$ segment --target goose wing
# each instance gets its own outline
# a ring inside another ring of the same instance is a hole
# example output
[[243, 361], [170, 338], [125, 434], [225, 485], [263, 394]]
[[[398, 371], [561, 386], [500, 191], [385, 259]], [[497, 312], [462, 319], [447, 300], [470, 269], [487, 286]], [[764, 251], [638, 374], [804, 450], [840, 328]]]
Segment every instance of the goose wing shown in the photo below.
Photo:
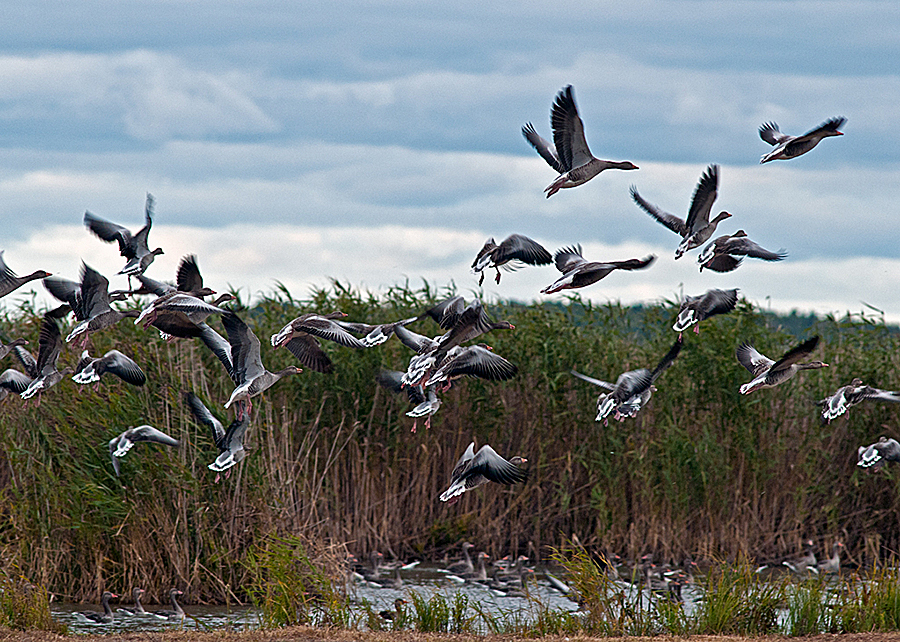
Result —
[[440, 380], [466, 375], [491, 380], [507, 380], [515, 376], [518, 371], [517, 367], [502, 357], [476, 344], [460, 351], [457, 356], [444, 363], [425, 385], [430, 385]]
[[791, 137], [784, 134], [779, 130], [777, 123], [769, 121], [760, 126], [759, 130], [759, 134], [762, 140], [773, 146], [779, 145], [791, 139]]
[[530, 122], [522, 127], [522, 134], [526, 139], [546, 162], [555, 170], [562, 175], [566, 171], [560, 162], [555, 146], [537, 133], [533, 125]]
[[455, 465], [451, 474], [451, 485], [460, 479], [465, 474], [469, 467], [471, 462], [474, 458], [475, 454], [474, 447], [474, 443], [472, 441]]
[[679, 337], [653, 370], [651, 374], [651, 384], [657, 380], [665, 370], [670, 367], [680, 352], [683, 346], [682, 339]]
[[566, 171], [586, 164], [594, 159], [585, 139], [583, 122], [579, 116], [573, 93], [573, 89], [570, 84], [558, 93], [551, 111], [551, 123], [553, 131], [554, 143], [561, 166]]
[[824, 122], [820, 125], [793, 140], [791, 144], [796, 144], [807, 140], [821, 138], [823, 135], [836, 132], [846, 123], [846, 117], [835, 117]]
[[176, 275], [176, 283], [178, 291], [191, 292], [197, 292], [203, 288], [203, 279], [199, 269], [196, 256], [192, 254], [184, 257], [179, 264]]
[[3, 258], [4, 251], [0, 250], [0, 285], [11, 287], [16, 285], [19, 277], [14, 271], [10, 269]]
[[0, 387], [10, 392], [20, 394], [25, 391], [31, 382], [32, 378], [17, 370], [11, 368], [3, 371], [0, 375]]
[[587, 263], [582, 254], [582, 246], [579, 244], [575, 246], [563, 248], [557, 251], [554, 257], [554, 261], [556, 266], [559, 271], [565, 274]]
[[481, 476], [490, 481], [506, 485], [525, 481], [528, 477], [528, 471], [510, 462], [501, 456], [489, 445], [483, 445], [473, 458], [466, 473], [467, 477]]
[[83, 262], [81, 270], [81, 286], [82, 307], [86, 314], [86, 318], [90, 319], [111, 310], [108, 292], [109, 282], [107, 278]]
[[657, 206], [647, 201], [639, 195], [636, 187], [633, 184], [630, 188], [630, 194], [635, 203], [648, 214], [664, 226], [678, 234], [683, 238], [688, 236], [690, 232], [687, 223], [679, 217], [663, 210]]
[[753, 346], [748, 343], [743, 343], [737, 348], [736, 355], [739, 363], [755, 376], [757, 376], [769, 370], [776, 362], [758, 352]]
[[85, 226], [96, 236], [109, 243], [118, 242], [120, 254], [128, 258], [134, 258], [133, 252], [129, 251], [132, 239], [132, 233], [127, 228], [94, 215], [90, 212], [86, 210], [83, 221]]
[[857, 403], [865, 399], [869, 399], [892, 402], [900, 402], [900, 394], [897, 392], [878, 389], [870, 386], [863, 386], [852, 391], [849, 396], [853, 399], [853, 403]]
[[553, 259], [551, 254], [541, 245], [535, 241], [525, 236], [517, 234], [512, 234], [501, 243], [494, 255], [494, 262], [498, 264], [514, 260], [533, 265], [546, 265], [552, 263]]
[[334, 342], [347, 347], [362, 349], [367, 346], [351, 334], [343, 327], [334, 321], [321, 316], [315, 315], [304, 320], [298, 327], [304, 331], [314, 336]]
[[37, 366], [37, 361], [31, 352], [20, 346], [14, 346], [13, 352], [27, 373], [32, 378], [36, 378], [40, 372]]
[[333, 363], [324, 351], [316, 338], [309, 334], [302, 334], [293, 338], [284, 345], [302, 364], [317, 372], [324, 373], [330, 373], [334, 371]]
[[721, 273], [726, 273], [734, 270], [742, 264], [743, 259], [726, 254], [716, 254], [701, 265], [701, 270], [704, 268]]
[[266, 372], [261, 360], [260, 347], [260, 341], [248, 326], [234, 312], [224, 311], [222, 317], [223, 324], [226, 330], [230, 346], [231, 362], [233, 370], [233, 378], [242, 384], [255, 379]]
[[770, 367], [770, 372], [776, 372], [788, 369], [791, 366], [804, 359], [816, 349], [821, 338], [817, 335], [802, 342], [787, 352], [776, 362]]
[[236, 385], [238, 384], [232, 363], [231, 356], [231, 344], [217, 332], [204, 322], [202, 322], [196, 325], [200, 330], [199, 338], [213, 353], [219, 359], [229, 376]]
[[457, 317], [466, 308], [464, 297], [460, 296], [456, 296], [445, 299], [436, 305], [419, 316], [420, 319], [429, 316], [435, 321], [444, 329], [448, 329], [452, 327]]
[[411, 403], [418, 405], [426, 401], [426, 397], [420, 386], [403, 386], [402, 379], [405, 373], [397, 371], [382, 369], [376, 376], [377, 382], [383, 387], [396, 393], [406, 392]]
[[765, 249], [756, 243], [745, 237], [731, 238], [725, 245], [725, 251], [729, 254], [744, 255], [769, 261], [780, 261], [787, 257], [787, 253], [783, 250], [776, 252], [772, 252]]
[[45, 314], [41, 324], [39, 336], [39, 353], [36, 362], [36, 371], [40, 374], [45, 374], [56, 370], [56, 364], [62, 348], [62, 339], [58, 325], [53, 318]]
[[691, 206], [685, 224], [689, 236], [708, 226], [711, 209], [717, 197], [718, 177], [718, 165], [709, 165], [699, 180], [692, 198]]
[[728, 290], [712, 289], [706, 292], [703, 296], [698, 308], [702, 320], [715, 315], [722, 314], [732, 311], [736, 307], [738, 288]]
[[597, 386], [610, 392], [614, 390], [616, 386], [611, 383], [597, 379], [591, 377], [578, 372], [573, 369], [570, 374], [582, 380]]
[[416, 333], [403, 326], [396, 326], [394, 332], [400, 341], [409, 348], [420, 354], [437, 345], [434, 339]]
[[146, 381], [146, 375], [134, 360], [117, 350], [110, 350], [101, 359], [101, 367], [103, 371], [108, 372], [118, 377], [127, 383], [137, 386], [143, 386]]
[[212, 431], [214, 442], [219, 449], [225, 449], [224, 440], [226, 432], [220, 420], [214, 416], [196, 394], [190, 391], [185, 393], [185, 398], [193, 415], [198, 422], [207, 426]]

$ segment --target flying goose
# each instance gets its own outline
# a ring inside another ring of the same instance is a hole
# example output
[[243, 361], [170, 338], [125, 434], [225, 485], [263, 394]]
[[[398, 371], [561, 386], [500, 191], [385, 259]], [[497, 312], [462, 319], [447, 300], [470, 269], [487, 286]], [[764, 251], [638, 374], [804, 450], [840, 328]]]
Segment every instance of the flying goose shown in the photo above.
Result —
[[81, 358], [75, 369], [75, 373], [71, 379], [79, 384], [99, 383], [101, 376], [107, 372], [134, 386], [143, 386], [146, 381], [146, 376], [136, 362], [118, 350], [113, 349], [105, 353], [102, 357], [92, 358], [86, 349], [82, 353]]
[[[185, 394], [189, 406], [196, 420], [211, 429], [215, 445], [219, 450], [219, 454], [213, 463], [208, 465], [209, 469], [219, 473], [226, 471], [243, 460], [246, 455], [242, 441], [249, 423], [249, 413], [240, 419], [236, 419], [225, 429], [221, 421], [215, 417], [197, 396], [192, 391]], [[218, 474], [215, 481], [219, 480]]]
[[[52, 312], [47, 312], [43, 317], [40, 329], [39, 340], [39, 353], [34, 366], [34, 378], [21, 394], [22, 399], [28, 399], [38, 394], [38, 403], [39, 405], [42, 392], [57, 384], [65, 377], [73, 373], [73, 368], [67, 367], [62, 371], [57, 370], [57, 362], [62, 349], [62, 341], [60, 331]], [[27, 352], [18, 347], [17, 354]]]
[[540, 291], [544, 294], [551, 294], [566, 289], [575, 289], [590, 285], [604, 278], [616, 269], [631, 270], [643, 269], [650, 266], [656, 259], [655, 255], [650, 255], [642, 259], [636, 259], [614, 262], [588, 262], [583, 258], [581, 244], [574, 247], [569, 247], [558, 250], [555, 255], [555, 262], [557, 269], [564, 275], [556, 281]]
[[119, 274], [126, 274], [132, 276], [143, 274], [157, 255], [162, 255], [163, 251], [160, 247], [150, 251], [148, 245], [148, 236], [152, 223], [152, 217], [154, 202], [153, 196], [148, 193], [145, 204], [145, 225], [134, 235], [126, 228], [96, 216], [86, 210], [84, 217], [84, 224], [94, 234], [101, 239], [109, 243], [118, 242], [120, 254], [128, 260]]
[[[680, 333], [692, 325], [698, 324], [712, 316], [728, 313], [736, 307], [738, 288], [729, 290], [711, 289], [701, 296], [685, 296], [672, 329]], [[699, 334], [699, 324], [693, 331]]]
[[328, 314], [307, 313], [295, 318], [270, 338], [271, 344], [274, 348], [285, 347], [305, 366], [317, 372], [330, 373], [334, 370], [333, 363], [322, 348], [317, 338], [326, 339], [347, 347], [362, 349], [368, 347], [334, 320], [346, 316], [344, 312], [336, 311]]
[[109, 605], [110, 598], [118, 598], [119, 596], [108, 591], [104, 591], [101, 597], [101, 605], [103, 609], [102, 613], [94, 611], [81, 611], [76, 614], [94, 624], [111, 624], [114, 620], [114, 615]]
[[26, 276], [19, 276], [8, 267], [3, 258], [4, 251], [0, 250], [0, 298], [4, 297], [17, 289], [23, 285], [34, 280], [43, 279], [51, 275], [50, 273], [42, 270], [38, 270]]
[[551, 121], [554, 143], [550, 143], [538, 135], [532, 124], [528, 122], [522, 129], [523, 135], [545, 161], [560, 174], [545, 190], [548, 198], [561, 189], [574, 187], [589, 181], [603, 171], [609, 169], [635, 170], [639, 167], [628, 161], [612, 161], [596, 159], [591, 153], [585, 138], [583, 122], [579, 116], [573, 93], [573, 87], [569, 85], [562, 89], [558, 94], [551, 110]]
[[[84, 335], [82, 347], [86, 346], [90, 333], [99, 331], [112, 326], [127, 317], [135, 318], [141, 314], [138, 310], [128, 310], [122, 311], [115, 309], [110, 306], [112, 299], [108, 290], [109, 284], [108, 279], [82, 261], [80, 290], [80, 294], [76, 295], [76, 302], [83, 318], [72, 330], [66, 338], [66, 342], [70, 342], [80, 335]], [[76, 317], [80, 315], [76, 311]]]
[[474, 450], [475, 443], [473, 441], [456, 464], [451, 474], [451, 482], [449, 488], [440, 495], [439, 501], [455, 503], [463, 493], [491, 481], [507, 485], [525, 481], [528, 477], [528, 471], [519, 467], [528, 460], [518, 456], [506, 460], [488, 445], [483, 445], [476, 454]]
[[869, 468], [876, 471], [888, 462], [896, 462], [900, 461], [900, 444], [895, 439], [882, 436], [879, 441], [868, 446], [860, 446], [858, 450], [858, 460], [857, 465], [862, 468]]
[[285, 376], [302, 372], [297, 366], [290, 366], [276, 373], [269, 372], [262, 364], [260, 350], [260, 341], [252, 331], [234, 312], [225, 311], [221, 317], [226, 330], [231, 348], [230, 353], [232, 368], [231, 375], [236, 387], [224, 407], [228, 408], [234, 404], [238, 404], [238, 419], [242, 418], [245, 411], [249, 413], [252, 406], [251, 398], [265, 391]]
[[415, 419], [411, 432], [415, 433], [417, 429], [417, 418], [426, 416], [425, 425], [426, 429], [430, 428], [432, 416], [437, 413], [441, 405], [441, 400], [437, 395], [435, 386], [405, 386], [402, 381], [405, 372], [381, 369], [376, 378], [380, 386], [399, 394], [405, 391], [411, 403], [416, 404], [414, 408], [405, 414]]
[[789, 136], [780, 132], [777, 124], [773, 122], [767, 122], [760, 126], [759, 133], [761, 139], [774, 147], [774, 149], [761, 157], [760, 164], [779, 159], [788, 160], [806, 153], [811, 150], [822, 140], [827, 137], [844, 135], [839, 129], [847, 120], [843, 117], [836, 117], [826, 121], [816, 128], [801, 136]]
[[32, 378], [18, 370], [10, 368], [0, 373], [0, 401], [6, 398], [10, 393], [21, 394], [27, 389], [32, 380]]
[[900, 402], [900, 393], [892, 391], [883, 390], [864, 385], [860, 378], [854, 378], [851, 383], [838, 389], [834, 394], [816, 403], [822, 407], [822, 417], [823, 423], [827, 423], [845, 413], [851, 407], [869, 399], [892, 402]]
[[159, 443], [164, 445], [177, 447], [180, 443], [175, 439], [148, 424], [135, 427], [131, 427], [109, 441], [108, 447], [116, 476], [120, 476], [120, 465], [118, 459], [124, 457], [136, 443], [145, 442]]
[[706, 268], [718, 272], [730, 272], [737, 268], [741, 263], [743, 259], [738, 257], [748, 256], [768, 261], [780, 261], [787, 257], [787, 253], [783, 250], [773, 252], [766, 250], [748, 238], [745, 231], [740, 230], [732, 235], [724, 235], [717, 238], [703, 249], [698, 258], [701, 273]]
[[534, 265], [547, 265], [552, 263], [552, 255], [542, 246], [530, 238], [517, 234], [512, 234], [498, 245], [492, 237], [488, 240], [475, 258], [471, 267], [473, 275], [480, 273], [479, 286], [483, 284], [485, 268], [492, 268], [496, 270], [495, 282], [499, 285], [501, 278], [500, 266], [506, 269], [515, 269], [523, 264]]
[[748, 343], [741, 344], [736, 351], [737, 360], [753, 375], [753, 379], [740, 387], [740, 394], [748, 394], [756, 390], [776, 386], [788, 380], [801, 370], [817, 369], [829, 366], [821, 361], [813, 361], [805, 363], [799, 363], [801, 359], [808, 357], [816, 348], [821, 338], [817, 335], [804, 341], [784, 354], [778, 361], [774, 361], [758, 352], [753, 346]]
[[611, 414], [620, 421], [628, 417], [634, 417], [649, 400], [656, 388], [653, 384], [674, 361], [682, 348], [682, 341], [680, 336], [652, 371], [645, 368], [626, 372], [619, 375], [615, 384], [596, 379], [572, 370], [572, 375], [607, 391], [598, 396], [596, 421], [606, 421]]
[[504, 381], [510, 379], [518, 373], [518, 367], [493, 352], [485, 343], [466, 347], [457, 347], [447, 353], [446, 358], [442, 360], [424, 384], [426, 388], [464, 376], [470, 376], [497, 381]]
[[0, 341], [0, 359], [4, 358], [18, 346], [23, 346], [28, 344], [27, 340], [23, 338], [17, 338], [7, 344], [3, 344]]
[[711, 222], [710, 217], [712, 206], [717, 197], [718, 175], [718, 165], [710, 165], [700, 179], [695, 189], [688, 215], [685, 220], [667, 212], [643, 199], [639, 194], [635, 186], [630, 187], [630, 193], [635, 203], [658, 222], [681, 236], [683, 240], [675, 250], [675, 260], [679, 259], [684, 253], [701, 246], [711, 237], [720, 222], [733, 215], [723, 210]]
[[396, 326], [405, 326], [419, 319], [416, 317], [411, 317], [397, 321], [383, 324], [373, 325], [364, 323], [344, 321], [339, 319], [333, 320], [336, 324], [345, 330], [357, 336], [361, 337], [361, 341], [365, 347], [373, 347], [381, 344], [387, 341], [394, 333]]

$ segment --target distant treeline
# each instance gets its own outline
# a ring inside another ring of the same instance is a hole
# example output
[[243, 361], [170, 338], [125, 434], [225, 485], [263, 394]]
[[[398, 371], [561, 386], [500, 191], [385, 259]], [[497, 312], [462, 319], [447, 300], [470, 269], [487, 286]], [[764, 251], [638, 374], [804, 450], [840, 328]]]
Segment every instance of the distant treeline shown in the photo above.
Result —
[[[3, 561], [32, 580], [72, 599], [93, 598], [105, 589], [123, 592], [138, 584], [159, 600], [171, 585], [184, 588], [192, 600], [246, 599], [247, 551], [270, 535], [299, 535], [363, 555], [374, 549], [400, 557], [439, 557], [466, 539], [495, 557], [515, 552], [544, 556], [576, 536], [584, 545], [635, 557], [653, 551], [659, 558], [753, 556], [770, 559], [798, 552], [801, 540], [815, 539], [823, 551], [839, 537], [856, 563], [870, 563], [900, 549], [900, 495], [895, 471], [870, 475], [856, 468], [857, 447], [885, 435], [898, 437], [896, 405], [870, 403], [823, 427], [815, 402], [856, 377], [887, 390], [900, 387], [900, 334], [877, 319], [805, 319], [806, 327], [784, 328], [784, 319], [740, 303], [735, 312], [703, 322], [699, 336], [685, 331], [682, 354], [657, 383], [659, 390], [637, 419], [595, 423], [597, 389], [569, 375], [570, 368], [613, 382], [622, 371], [653, 366], [674, 342], [675, 304], [639, 308], [587, 304], [574, 297], [567, 305], [491, 305], [493, 318], [510, 320], [517, 329], [490, 333], [485, 342], [519, 367], [519, 375], [507, 383], [460, 379], [447, 394], [431, 428], [411, 435], [407, 396], [390, 393], [374, 383], [379, 368], [405, 369], [411, 353], [395, 339], [366, 351], [325, 345], [336, 366], [332, 376], [308, 371], [284, 380], [254, 402], [254, 419], [247, 436], [248, 458], [219, 484], [207, 466], [217, 454], [211, 435], [193, 420], [182, 398], [193, 389], [221, 419], [233, 385], [219, 362], [198, 340], [165, 341], [127, 320], [90, 338], [94, 356], [115, 347], [141, 363], [149, 382], [139, 389], [105, 377], [98, 391], [65, 380], [29, 407], [12, 394], [0, 406], [0, 477]], [[351, 321], [384, 322], [418, 314], [446, 293], [398, 288], [377, 297], [337, 285], [297, 302], [283, 289], [249, 309], [233, 306], [263, 341], [263, 361], [273, 371], [295, 362], [289, 351], [270, 348], [268, 337], [301, 312], [343, 310]], [[468, 493], [453, 507], [437, 501], [457, 459], [471, 440], [529, 460], [530, 481], [510, 488], [493, 485]], [[776, 359], [801, 336], [822, 335], [818, 354], [832, 367], [803, 373], [781, 387], [741, 397], [737, 388], [751, 377], [735, 360], [735, 348], [745, 340]], [[123, 429], [147, 422], [182, 441], [179, 449], [139, 443], [122, 461], [122, 477], [114, 475], [106, 443]], [[26, 304], [0, 323], [5, 340], [24, 336], [36, 351], [40, 317]], [[410, 327], [426, 335], [441, 332], [431, 320]], [[75, 364], [81, 349], [69, 345], [60, 363]]]

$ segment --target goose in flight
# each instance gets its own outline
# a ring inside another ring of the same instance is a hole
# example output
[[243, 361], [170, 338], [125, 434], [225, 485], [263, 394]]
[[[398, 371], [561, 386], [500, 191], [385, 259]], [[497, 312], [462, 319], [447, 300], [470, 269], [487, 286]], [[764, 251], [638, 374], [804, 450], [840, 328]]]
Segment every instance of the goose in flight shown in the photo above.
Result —
[[606, 169], [635, 170], [639, 168], [629, 161], [613, 161], [596, 159], [592, 154], [585, 139], [584, 126], [577, 109], [574, 98], [573, 89], [570, 84], [559, 92], [551, 110], [551, 121], [554, 142], [551, 143], [539, 136], [531, 122], [522, 127], [523, 135], [545, 161], [560, 174], [545, 190], [548, 198], [561, 189], [575, 187], [589, 181]]
[[445, 502], [455, 503], [463, 493], [491, 481], [507, 485], [525, 481], [528, 476], [528, 471], [519, 467], [528, 460], [518, 456], [507, 460], [501, 456], [489, 445], [485, 445], [475, 454], [473, 441], [454, 467], [449, 488], [440, 495], [440, 501]]
[[804, 154], [813, 149], [823, 138], [844, 135], [839, 129], [847, 120], [843, 117], [836, 117], [828, 120], [816, 128], [801, 136], [791, 136], [783, 134], [779, 129], [777, 124], [773, 122], [767, 122], [760, 126], [759, 133], [761, 139], [774, 147], [774, 149], [761, 157], [760, 164], [779, 159], [788, 160]]
[[642, 259], [633, 259], [624, 261], [602, 262], [588, 262], [583, 258], [581, 244], [574, 247], [563, 248], [557, 251], [555, 257], [556, 268], [564, 275], [556, 281], [540, 291], [544, 294], [550, 294], [558, 292], [564, 289], [574, 289], [588, 286], [604, 278], [616, 269], [631, 270], [643, 269], [650, 266], [656, 259], [655, 255], [649, 255]]
[[163, 251], [160, 247], [150, 251], [148, 244], [148, 237], [151, 226], [154, 201], [153, 197], [148, 192], [145, 205], [145, 225], [135, 234], [123, 226], [116, 224], [94, 215], [86, 210], [84, 217], [84, 224], [94, 235], [109, 243], [118, 242], [120, 255], [127, 259], [126, 264], [119, 273], [131, 276], [143, 274], [157, 255], [162, 255]]
[[818, 335], [799, 344], [787, 352], [777, 361], [771, 359], [760, 353], [749, 343], [744, 343], [739, 346], [736, 353], [738, 361], [753, 375], [753, 379], [740, 387], [740, 394], [748, 394], [759, 389], [777, 386], [792, 378], [798, 371], [828, 367], [828, 364], [818, 360], [804, 363], [800, 361], [809, 356], [817, 347], [820, 339]]
[[519, 234], [512, 234], [498, 245], [492, 237], [487, 241], [476, 257], [472, 265], [472, 274], [480, 273], [479, 286], [483, 284], [485, 269], [492, 268], [496, 270], [495, 282], [499, 285], [501, 278], [500, 266], [512, 271], [523, 264], [532, 265], [547, 265], [552, 263], [552, 255], [542, 246], [534, 240]]
[[768, 251], [749, 239], [745, 231], [739, 229], [735, 234], [720, 236], [704, 248], [698, 257], [701, 273], [704, 268], [723, 273], [732, 271], [739, 267], [744, 256], [770, 261], [780, 261], [787, 257], [787, 253], [783, 250], [776, 252]]

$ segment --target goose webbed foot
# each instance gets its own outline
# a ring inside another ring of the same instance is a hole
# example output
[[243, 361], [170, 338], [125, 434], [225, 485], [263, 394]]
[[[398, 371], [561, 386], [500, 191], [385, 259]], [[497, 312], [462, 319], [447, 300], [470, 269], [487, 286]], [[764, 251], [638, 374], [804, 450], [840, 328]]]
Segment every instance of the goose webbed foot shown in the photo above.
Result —
[[694, 333], [698, 335], [699, 335], [700, 331], [699, 329], [699, 325], [697, 323], [694, 328]]
[[417, 418], [416, 420], [415, 418], [414, 423], [411, 429], [411, 433], [415, 434], [417, 431]]

